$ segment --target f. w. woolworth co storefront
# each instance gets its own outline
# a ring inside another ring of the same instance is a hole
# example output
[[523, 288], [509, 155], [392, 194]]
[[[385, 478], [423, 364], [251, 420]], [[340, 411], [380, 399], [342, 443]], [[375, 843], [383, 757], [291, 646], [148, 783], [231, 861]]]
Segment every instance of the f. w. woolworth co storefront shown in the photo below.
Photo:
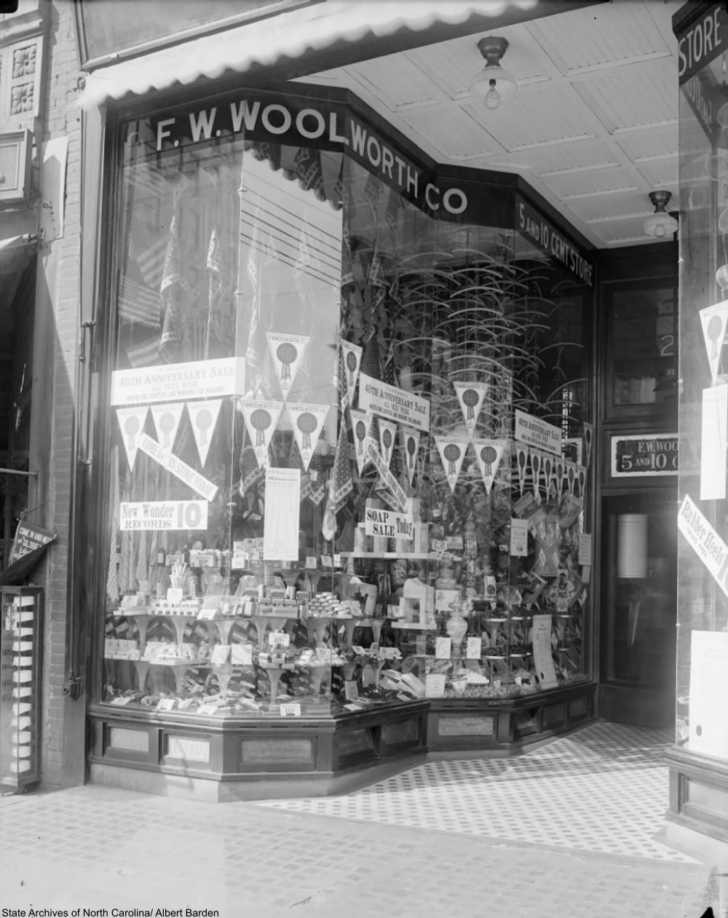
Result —
[[[88, 742], [65, 777], [84, 769], [90, 781], [214, 798], [335, 790], [429, 753], [509, 753], [597, 716], [663, 726], [674, 717], [677, 322], [677, 249], [672, 220], [664, 237], [643, 229], [654, 208], [645, 190], [609, 240], [602, 219], [577, 218], [541, 178], [529, 182], [518, 149], [556, 147], [564, 172], [594, 180], [583, 127], [568, 126], [554, 106], [550, 142], [529, 98], [529, 49], [555, 47], [569, 23], [588, 41], [639, 24], [677, 74], [674, 41], [645, 3], [631, 21], [625, 5], [528, 3], [406, 5], [395, 20], [381, 9], [334, 2], [258, 4], [214, 23], [149, 21], [144, 37], [128, 34], [129, 17], [99, 19], [98, 4], [78, 5], [78, 31], [86, 80], [79, 103], [83, 127], [82, 356], [75, 426], [77, 446], [66, 653]], [[466, 47], [485, 84], [458, 88], [452, 62]], [[499, 69], [512, 55], [520, 92], [512, 99]], [[398, 84], [376, 76], [381, 66], [409, 75]]]

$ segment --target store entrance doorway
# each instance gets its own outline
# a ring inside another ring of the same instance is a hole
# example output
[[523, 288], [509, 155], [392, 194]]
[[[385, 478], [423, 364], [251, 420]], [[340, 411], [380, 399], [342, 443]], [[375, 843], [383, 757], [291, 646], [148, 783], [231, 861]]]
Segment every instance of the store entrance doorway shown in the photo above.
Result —
[[666, 726], [674, 720], [676, 617], [676, 495], [674, 486], [633, 494], [604, 497], [602, 509], [604, 540], [603, 544], [601, 638], [599, 714], [608, 720], [652, 727]]

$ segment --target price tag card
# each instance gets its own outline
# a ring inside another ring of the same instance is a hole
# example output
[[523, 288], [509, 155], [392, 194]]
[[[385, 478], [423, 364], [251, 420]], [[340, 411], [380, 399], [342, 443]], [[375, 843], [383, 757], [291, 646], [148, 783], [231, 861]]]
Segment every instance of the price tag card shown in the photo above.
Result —
[[171, 698], [163, 698], [157, 703], [156, 710], [160, 712], [165, 712], [174, 711], [176, 704], [176, 700]]
[[277, 647], [286, 648], [290, 646], [290, 636], [288, 633], [271, 631], [268, 635], [268, 644], [272, 647]]
[[481, 659], [482, 647], [482, 641], [481, 637], [468, 637], [466, 647], [466, 659], [477, 660]]
[[436, 637], [435, 655], [437, 659], [451, 659], [451, 639], [448, 637]]
[[216, 714], [217, 710], [217, 704], [214, 702], [209, 702], [203, 704], [198, 708], [196, 713], [202, 715], [212, 715]]
[[510, 526], [510, 555], [513, 557], [526, 557], [528, 554], [528, 521], [524, 519], [512, 518]]
[[224, 665], [229, 661], [230, 655], [230, 645], [226, 644], [218, 644], [213, 646], [211, 657], [211, 663], [214, 665]]
[[342, 566], [342, 558], [340, 553], [337, 553], [333, 555], [333, 561], [334, 567], [338, 567], [337, 568]]
[[198, 620], [213, 620], [218, 612], [217, 608], [204, 608], [199, 611], [198, 616]]
[[280, 705], [280, 716], [285, 717], [289, 716], [294, 717], [301, 717], [301, 706], [297, 703], [285, 703]]
[[252, 645], [244, 643], [236, 643], [231, 645], [231, 662], [236, 665], [252, 665]]
[[327, 568], [333, 568], [333, 560], [332, 556], [328, 555], [321, 555], [321, 563], [322, 567]]
[[592, 535], [589, 533], [582, 533], [579, 537], [578, 563], [581, 565], [590, 566], [592, 563]]
[[354, 702], [358, 700], [359, 697], [358, 692], [358, 686], [356, 681], [352, 680], [345, 680], [344, 685], [345, 699], [350, 702]]
[[426, 697], [443, 697], [445, 693], [446, 675], [442, 674], [431, 673], [426, 675], [425, 684], [425, 693]]
[[317, 569], [317, 560], [315, 556], [307, 556], [306, 558], [305, 565], [306, 569], [313, 569], [313, 570]]

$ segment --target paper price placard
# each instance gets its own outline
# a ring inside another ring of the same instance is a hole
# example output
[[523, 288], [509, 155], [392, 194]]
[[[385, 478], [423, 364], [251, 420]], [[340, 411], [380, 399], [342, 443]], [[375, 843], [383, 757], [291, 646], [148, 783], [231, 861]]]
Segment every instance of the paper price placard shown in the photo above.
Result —
[[450, 637], [437, 637], [435, 644], [435, 655], [437, 659], [445, 659], [449, 660], [451, 658], [452, 642]]
[[478, 660], [481, 658], [482, 650], [482, 641], [481, 637], [468, 637], [466, 645], [466, 658], [472, 660]]

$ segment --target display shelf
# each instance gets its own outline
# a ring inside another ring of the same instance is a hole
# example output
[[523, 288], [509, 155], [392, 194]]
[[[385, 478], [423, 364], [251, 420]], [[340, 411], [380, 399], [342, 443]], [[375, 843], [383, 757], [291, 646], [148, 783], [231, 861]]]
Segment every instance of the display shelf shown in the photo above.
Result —
[[340, 556], [344, 559], [365, 560], [369, 559], [376, 560], [387, 560], [391, 561], [400, 560], [405, 561], [409, 560], [430, 561], [434, 561], [439, 560], [440, 556], [429, 552], [425, 553], [384, 552], [341, 552]]

